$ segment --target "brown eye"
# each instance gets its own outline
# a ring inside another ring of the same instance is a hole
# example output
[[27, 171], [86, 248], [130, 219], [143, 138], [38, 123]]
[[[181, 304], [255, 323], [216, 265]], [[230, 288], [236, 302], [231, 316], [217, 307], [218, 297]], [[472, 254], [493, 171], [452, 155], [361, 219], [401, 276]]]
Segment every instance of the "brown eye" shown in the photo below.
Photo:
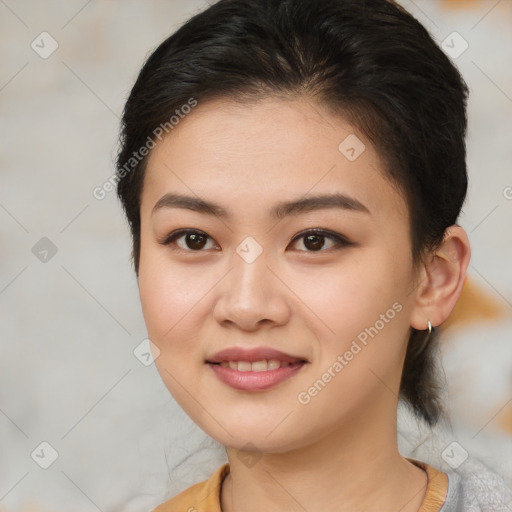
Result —
[[206, 237], [203, 235], [195, 233], [190, 233], [185, 235], [185, 245], [189, 248], [195, 250], [199, 250], [203, 248], [206, 244]]
[[175, 245], [180, 249], [190, 252], [200, 252], [207, 246], [208, 242], [211, 238], [205, 233], [197, 230], [179, 230], [179, 231], [172, 233], [164, 240], [158, 243], [170, 246]]
[[322, 235], [318, 235], [314, 234], [316, 235], [310, 235], [304, 238], [304, 246], [310, 250], [315, 251], [320, 250], [323, 246], [325, 242], [325, 237]]
[[302, 252], [322, 252], [331, 248], [339, 248], [353, 244], [343, 236], [338, 234], [323, 230], [310, 231], [297, 235], [293, 242], [298, 242], [299, 240], [303, 240], [302, 244], [306, 250], [304, 251], [301, 249]]

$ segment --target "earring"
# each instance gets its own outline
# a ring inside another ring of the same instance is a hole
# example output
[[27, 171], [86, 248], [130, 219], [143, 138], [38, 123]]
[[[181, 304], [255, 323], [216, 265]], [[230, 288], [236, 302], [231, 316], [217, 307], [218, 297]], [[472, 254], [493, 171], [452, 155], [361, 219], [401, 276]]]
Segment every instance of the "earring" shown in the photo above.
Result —
[[427, 323], [428, 335], [423, 338], [423, 340], [421, 340], [421, 344], [416, 348], [416, 355], [420, 354], [424, 351], [428, 344], [430, 340], [432, 331], [432, 326], [430, 320], [427, 320]]

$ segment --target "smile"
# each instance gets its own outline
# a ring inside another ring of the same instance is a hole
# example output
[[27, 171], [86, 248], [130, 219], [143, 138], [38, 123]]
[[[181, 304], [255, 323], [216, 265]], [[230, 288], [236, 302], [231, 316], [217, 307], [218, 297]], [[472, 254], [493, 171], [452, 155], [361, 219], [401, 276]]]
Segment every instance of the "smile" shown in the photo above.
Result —
[[272, 359], [268, 360], [264, 359], [257, 361], [253, 362], [247, 361], [227, 361], [225, 360], [219, 363], [222, 367], [226, 367], [243, 372], [253, 371], [254, 372], [260, 372], [270, 370], [275, 370], [281, 367], [285, 367], [290, 365], [290, 363], [286, 361], [280, 361], [276, 359]]
[[235, 389], [246, 391], [256, 391], [269, 389], [297, 374], [306, 363], [305, 361], [301, 361], [293, 363], [275, 360], [261, 360], [256, 362], [242, 361], [223, 361], [219, 363], [207, 363], [219, 379], [225, 384]]

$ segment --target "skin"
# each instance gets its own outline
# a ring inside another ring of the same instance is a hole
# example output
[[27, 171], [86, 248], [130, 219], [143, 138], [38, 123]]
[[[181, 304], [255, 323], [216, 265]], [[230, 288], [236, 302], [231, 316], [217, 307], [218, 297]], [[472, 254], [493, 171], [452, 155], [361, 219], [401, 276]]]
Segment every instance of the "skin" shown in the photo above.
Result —
[[[243, 105], [221, 99], [200, 104], [150, 153], [141, 200], [141, 246], [138, 287], [149, 337], [160, 351], [155, 365], [173, 397], [200, 428], [225, 446], [231, 470], [222, 487], [222, 511], [298, 510], [408, 512], [419, 510], [427, 484], [426, 473], [398, 454], [396, 420], [400, 379], [410, 328], [426, 329], [428, 320], [436, 327], [448, 317], [461, 291], [470, 255], [466, 233], [456, 225], [448, 229], [443, 245], [416, 267], [412, 261], [408, 210], [402, 194], [383, 174], [383, 163], [369, 141], [346, 121], [308, 98], [270, 99]], [[235, 390], [221, 382], [204, 361], [215, 352], [234, 345], [248, 348], [267, 345], [309, 361], [295, 376], [267, 390], [254, 392]], [[298, 402], [298, 393], [308, 390], [366, 328], [371, 326], [397, 302], [402, 308], [307, 405]], [[277, 220], [268, 213], [278, 202], [338, 192], [359, 200], [370, 212], [334, 208], [305, 212]], [[218, 203], [230, 213], [229, 219], [177, 207], [153, 209], [161, 197], [170, 191]], [[320, 238], [318, 250], [299, 233], [312, 228], [326, 229], [346, 237], [352, 244], [338, 246], [331, 237]], [[337, 148], [349, 134], [355, 134], [366, 146], [361, 155], [351, 162]], [[160, 243], [171, 233], [184, 227], [206, 233], [202, 248], [183, 236], [167, 246]], [[255, 239], [264, 252], [249, 264], [235, 250], [248, 235]], [[256, 456], [256, 463], [247, 465], [244, 455]]]

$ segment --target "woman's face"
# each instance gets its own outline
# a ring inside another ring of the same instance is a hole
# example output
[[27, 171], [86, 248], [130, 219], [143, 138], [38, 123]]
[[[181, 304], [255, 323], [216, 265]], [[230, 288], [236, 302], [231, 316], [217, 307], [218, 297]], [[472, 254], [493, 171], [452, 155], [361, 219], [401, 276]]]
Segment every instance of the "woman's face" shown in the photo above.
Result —
[[[139, 289], [148, 336], [160, 351], [155, 363], [166, 385], [185, 412], [205, 431], [224, 445], [240, 449], [249, 441], [260, 450], [275, 453], [304, 446], [339, 429], [360, 428], [377, 416], [395, 419], [398, 388], [414, 302], [410, 232], [407, 208], [399, 191], [383, 176], [381, 162], [371, 144], [348, 123], [312, 101], [267, 99], [257, 104], [244, 105], [218, 100], [200, 104], [156, 146], [149, 157], [141, 201], [141, 238]], [[276, 359], [266, 371], [264, 362], [248, 367], [250, 355], [223, 357], [243, 361], [233, 369], [210, 363], [217, 352], [230, 348], [272, 348], [302, 362], [286, 365], [280, 356], [255, 354], [254, 360]], [[215, 210], [196, 207], [200, 201], [215, 205]], [[190, 198], [180, 203], [172, 200], [171, 194]]]

